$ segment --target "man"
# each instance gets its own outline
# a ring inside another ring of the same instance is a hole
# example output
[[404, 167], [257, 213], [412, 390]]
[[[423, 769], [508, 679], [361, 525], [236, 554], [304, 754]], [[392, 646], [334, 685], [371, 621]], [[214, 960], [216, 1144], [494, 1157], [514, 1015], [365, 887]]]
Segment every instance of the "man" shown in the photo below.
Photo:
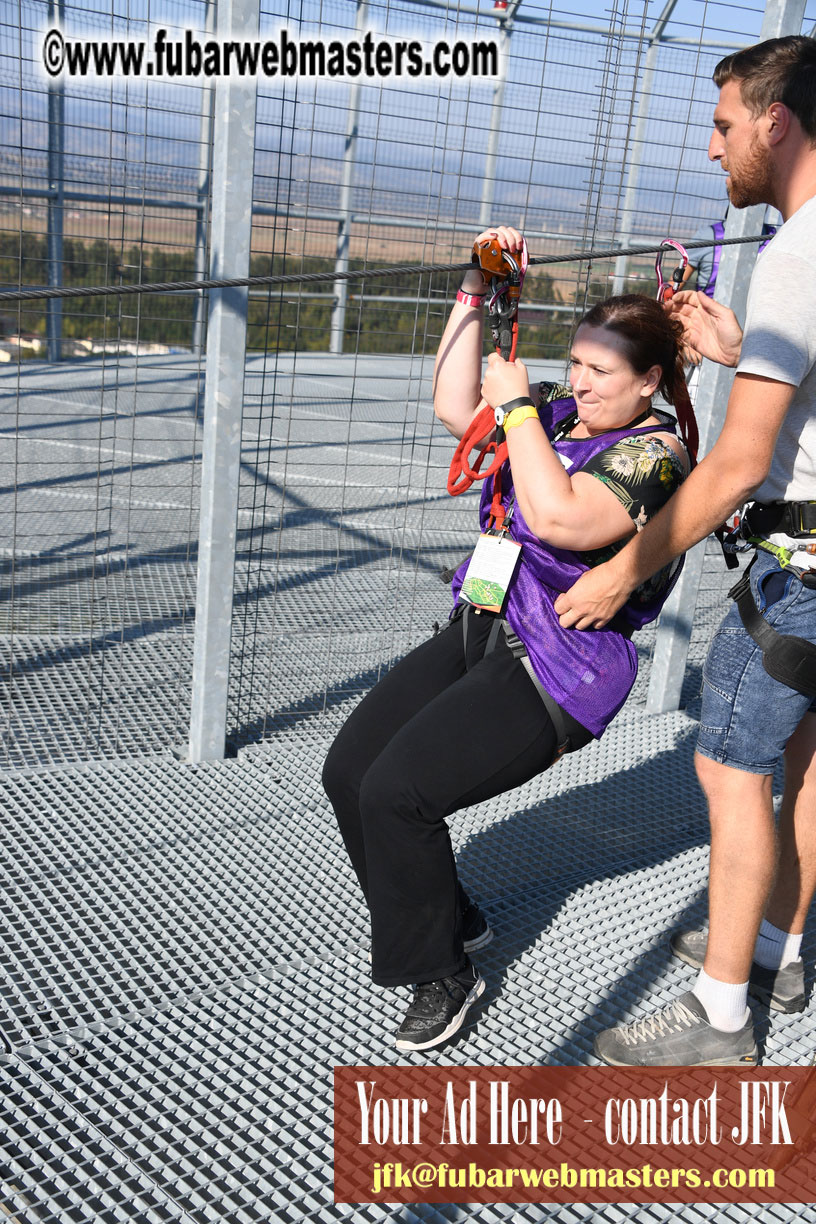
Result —
[[[723, 250], [721, 243], [725, 232], [725, 218], [703, 226], [692, 235], [692, 240], [708, 240], [715, 239], [716, 245], [699, 248], [692, 248], [689, 254], [689, 262], [683, 276], [683, 285], [696, 273], [696, 288], [713, 299]], [[768, 220], [767, 213], [772, 210], [766, 210], [766, 217], [762, 227], [762, 233], [767, 236], [757, 249], [757, 253], [761, 253], [768, 244], [778, 228], [778, 224]]]
[[[702, 293], [680, 293], [672, 303], [692, 346], [706, 356], [737, 368], [723, 429], [715, 445], [668, 504], [612, 561], [587, 573], [555, 603], [563, 624], [581, 629], [605, 624], [639, 583], [716, 528], [750, 497], [773, 508], [759, 512], [751, 527], [759, 539], [748, 602], [761, 629], [769, 623], [780, 633], [816, 643], [816, 563], [795, 520], [816, 497], [816, 136], [816, 39], [788, 36], [759, 44], [721, 60], [713, 76], [720, 92], [708, 154], [728, 173], [727, 189], [733, 207], [767, 203], [779, 208], [785, 223], [756, 264], [750, 287], [744, 336], [731, 312]], [[756, 1062], [757, 1052], [747, 994], [749, 989], [780, 1011], [804, 1008], [804, 980], [798, 947], [816, 882], [816, 685], [793, 678], [809, 695], [770, 676], [735, 604], [712, 642], [707, 663], [696, 765], [711, 817], [709, 932], [684, 932], [673, 937], [673, 951], [701, 970], [693, 990], [646, 1020], [606, 1031], [595, 1040], [596, 1054], [612, 1065], [720, 1065]], [[784, 754], [786, 782], [777, 848], [772, 805], [772, 773]], [[816, 542], [816, 514], [809, 537]]]

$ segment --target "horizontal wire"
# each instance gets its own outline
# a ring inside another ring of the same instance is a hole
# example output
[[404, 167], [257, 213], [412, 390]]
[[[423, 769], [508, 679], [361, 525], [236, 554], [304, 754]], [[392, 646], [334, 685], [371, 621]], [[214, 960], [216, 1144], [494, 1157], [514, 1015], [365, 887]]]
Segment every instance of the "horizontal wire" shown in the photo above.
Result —
[[[8, 291], [0, 291], [0, 303], [61, 298], [74, 298], [201, 291], [211, 289], [285, 285], [301, 283], [332, 283], [345, 280], [361, 280], [406, 274], [418, 274], [466, 271], [474, 265], [469, 261], [452, 264], [417, 264], [395, 265], [380, 268], [319, 273], [299, 273], [279, 275], [135, 284], [130, 285], [45, 288]], [[664, 249], [660, 244], [611, 249], [605, 248], [529, 258], [529, 266], [612, 258], [629, 255], [652, 254]], [[708, 247], [760, 242], [767, 238], [767, 233], [754, 236], [723, 239], [691, 240], [683, 244], [687, 250]]]

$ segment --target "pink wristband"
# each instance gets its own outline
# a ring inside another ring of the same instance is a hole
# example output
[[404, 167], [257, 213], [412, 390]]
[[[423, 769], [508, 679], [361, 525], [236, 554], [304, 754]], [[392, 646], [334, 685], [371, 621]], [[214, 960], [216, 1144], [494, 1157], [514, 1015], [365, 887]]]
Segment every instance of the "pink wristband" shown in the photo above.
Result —
[[465, 305], [480, 307], [484, 304], [485, 295], [474, 294], [468, 293], [460, 289], [457, 293], [456, 297], [456, 301]]

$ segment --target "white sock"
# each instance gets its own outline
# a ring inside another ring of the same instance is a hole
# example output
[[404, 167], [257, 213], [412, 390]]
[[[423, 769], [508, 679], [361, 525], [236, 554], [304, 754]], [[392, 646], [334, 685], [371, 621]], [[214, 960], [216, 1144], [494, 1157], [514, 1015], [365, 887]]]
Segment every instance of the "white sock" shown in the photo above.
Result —
[[747, 1003], [748, 983], [734, 984], [722, 982], [710, 977], [701, 969], [696, 983], [692, 991], [704, 1007], [710, 1023], [714, 1028], [727, 1032], [735, 1032], [743, 1027], [750, 1015]]
[[799, 958], [803, 934], [793, 934], [780, 930], [763, 918], [754, 954], [755, 962], [765, 968], [776, 969], [789, 964]]

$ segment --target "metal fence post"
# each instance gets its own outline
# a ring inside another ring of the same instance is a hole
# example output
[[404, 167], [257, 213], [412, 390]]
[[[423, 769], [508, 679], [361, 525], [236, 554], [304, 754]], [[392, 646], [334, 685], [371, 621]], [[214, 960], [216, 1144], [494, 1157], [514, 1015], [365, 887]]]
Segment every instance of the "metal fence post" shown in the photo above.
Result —
[[[658, 713], [679, 709], [683, 681], [706, 544], [702, 541], [688, 553], [683, 571], [660, 616], [647, 696], [647, 712]], [[710, 449], [722, 429], [734, 370], [706, 361], [702, 368], [695, 408], [700, 427], [701, 455]], [[743, 319], [750, 280], [756, 256], [756, 248], [750, 244], [723, 248], [714, 299], [728, 305]], [[804, 15], [805, 0], [767, 0], [760, 41], [799, 32]], [[744, 210], [730, 210], [725, 229], [725, 237], [737, 237], [761, 233], [765, 206], [758, 205]]]
[[[64, 123], [65, 97], [64, 82], [49, 80], [48, 91], [48, 123], [47, 128], [48, 150], [47, 256], [47, 282], [49, 288], [60, 288], [63, 282], [64, 236]], [[62, 355], [62, 300], [55, 298], [46, 301], [46, 357], [49, 362], [59, 362]], [[49, 25], [64, 24], [64, 0], [49, 0]]]
[[[668, 0], [650, 35], [648, 48], [645, 58], [636, 122], [630, 148], [630, 155], [626, 178], [626, 185], [621, 210], [622, 223], [618, 237], [620, 246], [630, 245], [636, 214], [636, 200], [640, 168], [646, 143], [646, 137], [653, 84], [662, 37], [678, 0]], [[614, 266], [613, 295], [624, 293], [628, 267], [628, 256], [618, 256]]]
[[[210, 290], [207, 345], [198, 567], [189, 758], [193, 762], [224, 757], [239, 481], [248, 299], [248, 289]], [[253, 185], [256, 100], [256, 86], [222, 78], [216, 85], [212, 184], [211, 277], [239, 278], [249, 275]], [[259, 0], [219, 0], [218, 31], [220, 37], [256, 38], [259, 24]]]
[[504, 97], [509, 66], [510, 42], [513, 30], [513, 22], [522, 0], [511, 0], [504, 11], [493, 10], [499, 22], [499, 75], [495, 78], [491, 108], [490, 126], [485, 161], [483, 185], [478, 224], [479, 229], [483, 230], [495, 219], [493, 215], [496, 183], [496, 170]]
[[[329, 351], [333, 354], [343, 354], [345, 322], [348, 298], [348, 282], [342, 278], [349, 268], [351, 231], [353, 210], [353, 182], [359, 121], [360, 85], [355, 78], [350, 87], [345, 139], [336, 247], [335, 274], [341, 277], [333, 284], [334, 301], [331, 314]], [[356, 31], [358, 35], [363, 33], [368, 17], [367, 0], [357, 0]]]
[[[196, 208], [195, 233], [194, 279], [205, 279], [206, 267], [207, 229], [211, 174], [214, 93], [211, 80], [205, 79], [202, 83], [202, 91], [199, 130], [199, 163]], [[192, 349], [195, 356], [200, 356], [204, 349], [205, 315], [207, 300], [203, 292], [194, 296], [192, 336]], [[206, 0], [204, 31], [209, 35], [214, 29], [217, 0]]]

